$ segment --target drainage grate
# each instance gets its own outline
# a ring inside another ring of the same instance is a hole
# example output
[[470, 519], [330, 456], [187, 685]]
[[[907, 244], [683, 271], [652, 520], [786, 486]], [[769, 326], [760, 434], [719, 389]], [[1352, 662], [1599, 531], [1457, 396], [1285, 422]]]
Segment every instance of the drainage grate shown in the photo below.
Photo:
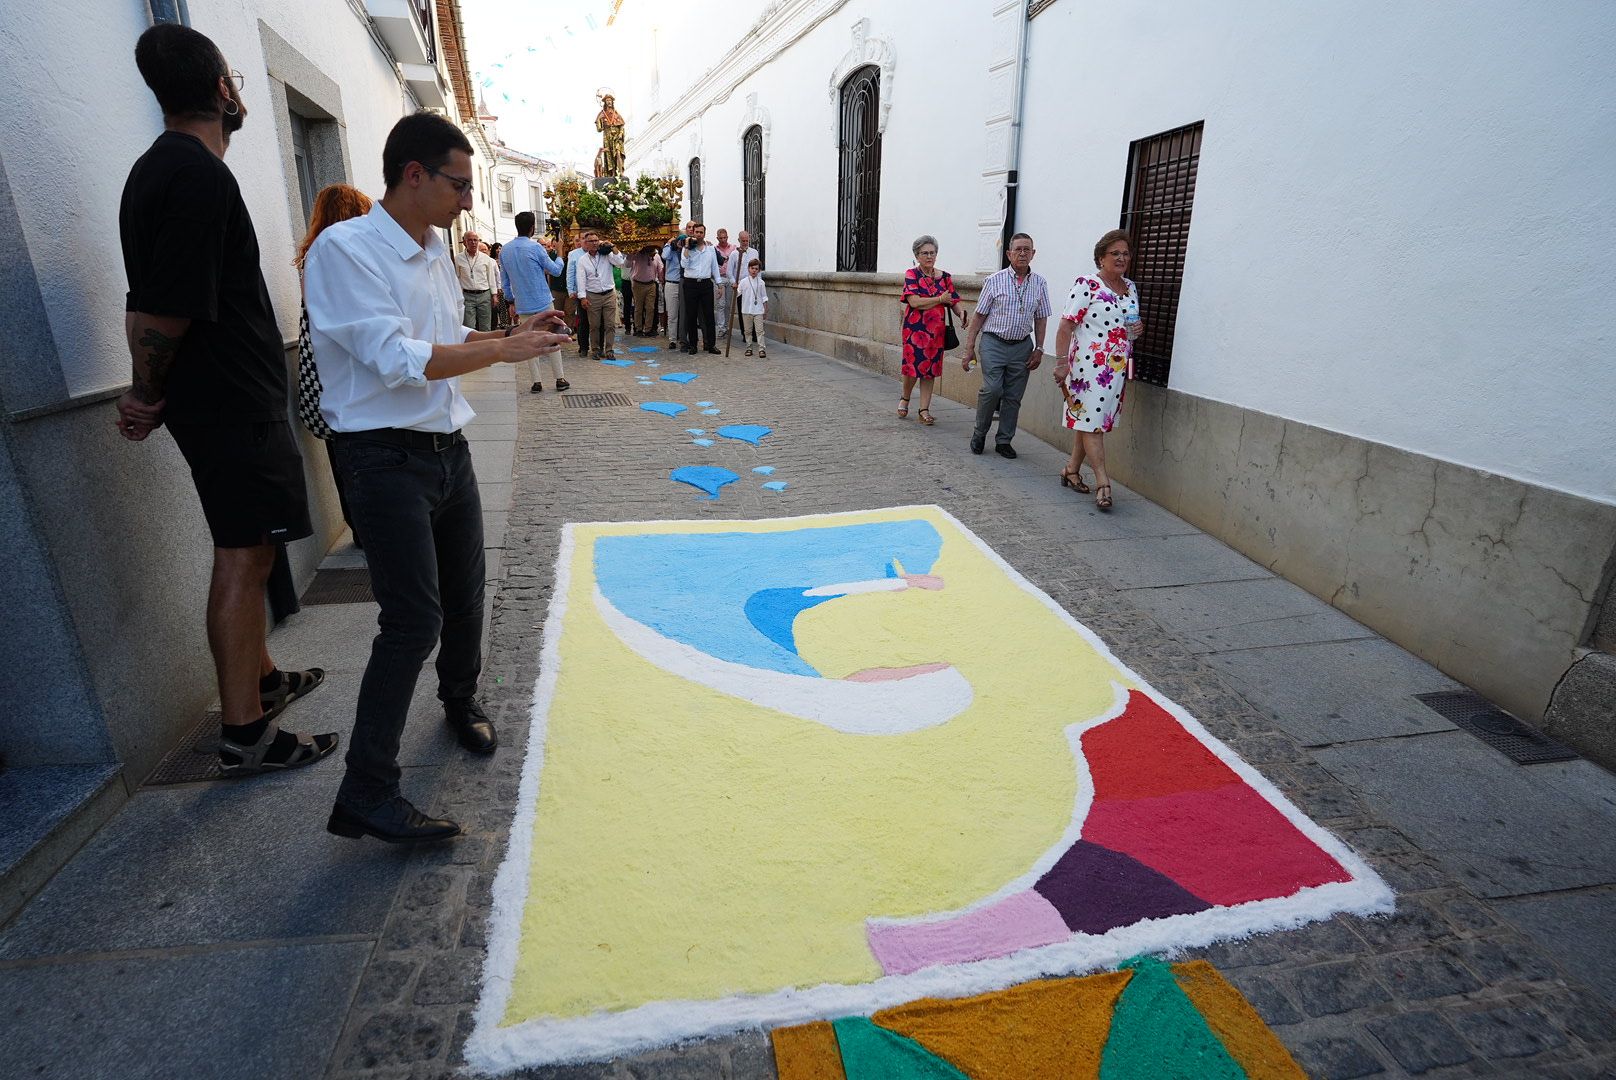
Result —
[[146, 786], [154, 786], [219, 780], [222, 776], [217, 753], [221, 713], [209, 712], [164, 758], [153, 773], [145, 782]]
[[581, 393], [563, 395], [564, 408], [599, 408], [629, 406], [633, 404], [631, 398], [619, 393]]
[[374, 602], [368, 568], [319, 569], [300, 602], [305, 606]]
[[1414, 695], [1423, 703], [1478, 739], [1520, 764], [1545, 763], [1576, 759], [1577, 752], [1524, 724], [1472, 691], [1448, 691]]

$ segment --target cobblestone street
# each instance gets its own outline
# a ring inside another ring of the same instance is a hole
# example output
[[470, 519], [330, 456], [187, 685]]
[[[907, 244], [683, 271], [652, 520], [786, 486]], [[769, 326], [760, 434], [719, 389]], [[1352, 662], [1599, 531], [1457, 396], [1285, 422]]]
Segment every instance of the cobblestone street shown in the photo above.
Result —
[[[490, 897], [515, 805], [562, 522], [673, 518], [756, 518], [933, 502], [945, 508], [1284, 791], [1302, 810], [1362, 853], [1399, 894], [1392, 918], [1347, 917], [1199, 951], [1247, 995], [1311, 1076], [1337, 1080], [1365, 1076], [1599, 1077], [1616, 1075], [1609, 913], [1616, 910], [1616, 779], [1586, 761], [1518, 767], [1449, 724], [1411, 695], [1456, 688], [1450, 680], [1283, 580], [1118, 485], [1116, 510], [1106, 516], [1056, 482], [1062, 454], [1023, 434], [1015, 462], [968, 452], [970, 412], [939, 397], [934, 428], [895, 418], [895, 382], [790, 346], [771, 345], [769, 359], [659, 354], [660, 369], [610, 367], [570, 357], [571, 394], [614, 391], [638, 400], [713, 400], [721, 416], [665, 418], [630, 407], [566, 408], [560, 395], [501, 381], [500, 392], [516, 396], [513, 471], [500, 565], [494, 577], [484, 700], [501, 733], [502, 749], [486, 761], [457, 753], [438, 722], [427, 677], [406, 739], [407, 793], [433, 812], [460, 820], [468, 834], [453, 844], [406, 854], [331, 839], [320, 828], [342, 763], [242, 785], [193, 785], [167, 820], [171, 846], [146, 858], [209, 861], [219, 878], [252, 878], [263, 906], [227, 914], [241, 925], [218, 937], [138, 937], [143, 911], [121, 911], [134, 936], [113, 948], [75, 946], [65, 922], [50, 947], [19, 944], [18, 932], [45, 935], [32, 908], [0, 938], [0, 987], [13, 1002], [71, 963], [105, 972], [74, 1008], [88, 1015], [122, 1007], [124, 983], [185, 1001], [205, 984], [166, 979], [163, 966], [200, 957], [248, 969], [225, 982], [230, 1004], [188, 1007], [180, 1032], [206, 1042], [216, 1009], [257, 1007], [271, 1050], [253, 1049], [256, 1077], [313, 1075], [288, 1044], [326, 1055], [326, 1077], [425, 1080], [454, 1073], [477, 999]], [[276, 654], [333, 670], [333, 684], [287, 717], [299, 729], [350, 706], [375, 612], [373, 606], [308, 608], [270, 639]], [[532, 1070], [533, 1078], [761, 1078], [775, 1075], [766, 1032], [757, 1032], [613, 1062]], [[125, 1062], [105, 1075], [164, 1075], [169, 1036], [120, 1023], [114, 1059], [74, 1045], [109, 1038], [92, 1023], [28, 1013], [37, 1039], [58, 1040], [61, 1061]], [[273, 851], [205, 849], [185, 832], [225, 798]], [[672, 467], [721, 464], [741, 475], [714, 503], [667, 479]], [[774, 429], [760, 448], [722, 439], [709, 449], [692, 445], [685, 426], [756, 422]], [[89, 902], [63, 907], [56, 883], [33, 902], [64, 921], [109, 918]], [[636, 384], [635, 375], [699, 372], [690, 386]], [[1358, 732], [1337, 742], [1314, 735], [1328, 717]], [[760, 463], [789, 485], [781, 494], [760, 489]], [[43, 1057], [24, 1057], [42, 1075], [58, 1075]], [[193, 903], [199, 921], [227, 916]], [[291, 902], [310, 922], [290, 925]], [[8, 1004], [6, 1028], [25, 1018]], [[98, 858], [95, 841], [77, 859]]]

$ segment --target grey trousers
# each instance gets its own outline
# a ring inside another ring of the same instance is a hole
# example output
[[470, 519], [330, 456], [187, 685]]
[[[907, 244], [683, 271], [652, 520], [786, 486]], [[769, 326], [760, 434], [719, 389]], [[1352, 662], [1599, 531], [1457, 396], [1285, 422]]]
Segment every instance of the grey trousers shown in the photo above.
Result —
[[492, 305], [492, 293], [489, 289], [478, 292], [463, 291], [464, 309], [463, 325], [478, 331], [488, 331], [492, 329], [493, 310]]
[[974, 437], [985, 439], [996, 408], [1000, 415], [996, 443], [1000, 445], [1010, 444], [1015, 435], [1020, 405], [1029, 381], [1027, 362], [1030, 358], [1033, 345], [1032, 336], [1015, 343], [1008, 343], [985, 331], [979, 338], [979, 351], [982, 374], [982, 384], [978, 397]]
[[666, 281], [664, 291], [668, 340], [682, 343], [683, 333], [683, 307], [681, 293], [681, 281]]

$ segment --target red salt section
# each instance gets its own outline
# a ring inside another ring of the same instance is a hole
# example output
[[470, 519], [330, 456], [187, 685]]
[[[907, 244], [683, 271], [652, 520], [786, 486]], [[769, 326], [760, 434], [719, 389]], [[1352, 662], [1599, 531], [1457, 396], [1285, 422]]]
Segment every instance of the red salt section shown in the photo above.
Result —
[[1351, 875], [1154, 701], [1133, 691], [1122, 715], [1082, 735], [1082, 748], [1092, 774], [1095, 800], [1081, 831], [1082, 838], [1138, 860], [1214, 906], [1289, 896], [1306, 887], [1351, 880]]

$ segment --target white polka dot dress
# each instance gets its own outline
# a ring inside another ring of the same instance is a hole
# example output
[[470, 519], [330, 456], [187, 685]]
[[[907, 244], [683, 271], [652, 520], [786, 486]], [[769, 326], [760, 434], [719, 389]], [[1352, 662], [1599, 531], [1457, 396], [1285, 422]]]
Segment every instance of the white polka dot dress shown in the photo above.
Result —
[[1061, 318], [1075, 324], [1067, 359], [1069, 372], [1062, 382], [1065, 400], [1064, 420], [1066, 429], [1104, 433], [1111, 431], [1121, 410], [1132, 347], [1123, 319], [1139, 314], [1138, 291], [1132, 280], [1124, 279], [1128, 292], [1119, 296], [1094, 275], [1077, 277]]

